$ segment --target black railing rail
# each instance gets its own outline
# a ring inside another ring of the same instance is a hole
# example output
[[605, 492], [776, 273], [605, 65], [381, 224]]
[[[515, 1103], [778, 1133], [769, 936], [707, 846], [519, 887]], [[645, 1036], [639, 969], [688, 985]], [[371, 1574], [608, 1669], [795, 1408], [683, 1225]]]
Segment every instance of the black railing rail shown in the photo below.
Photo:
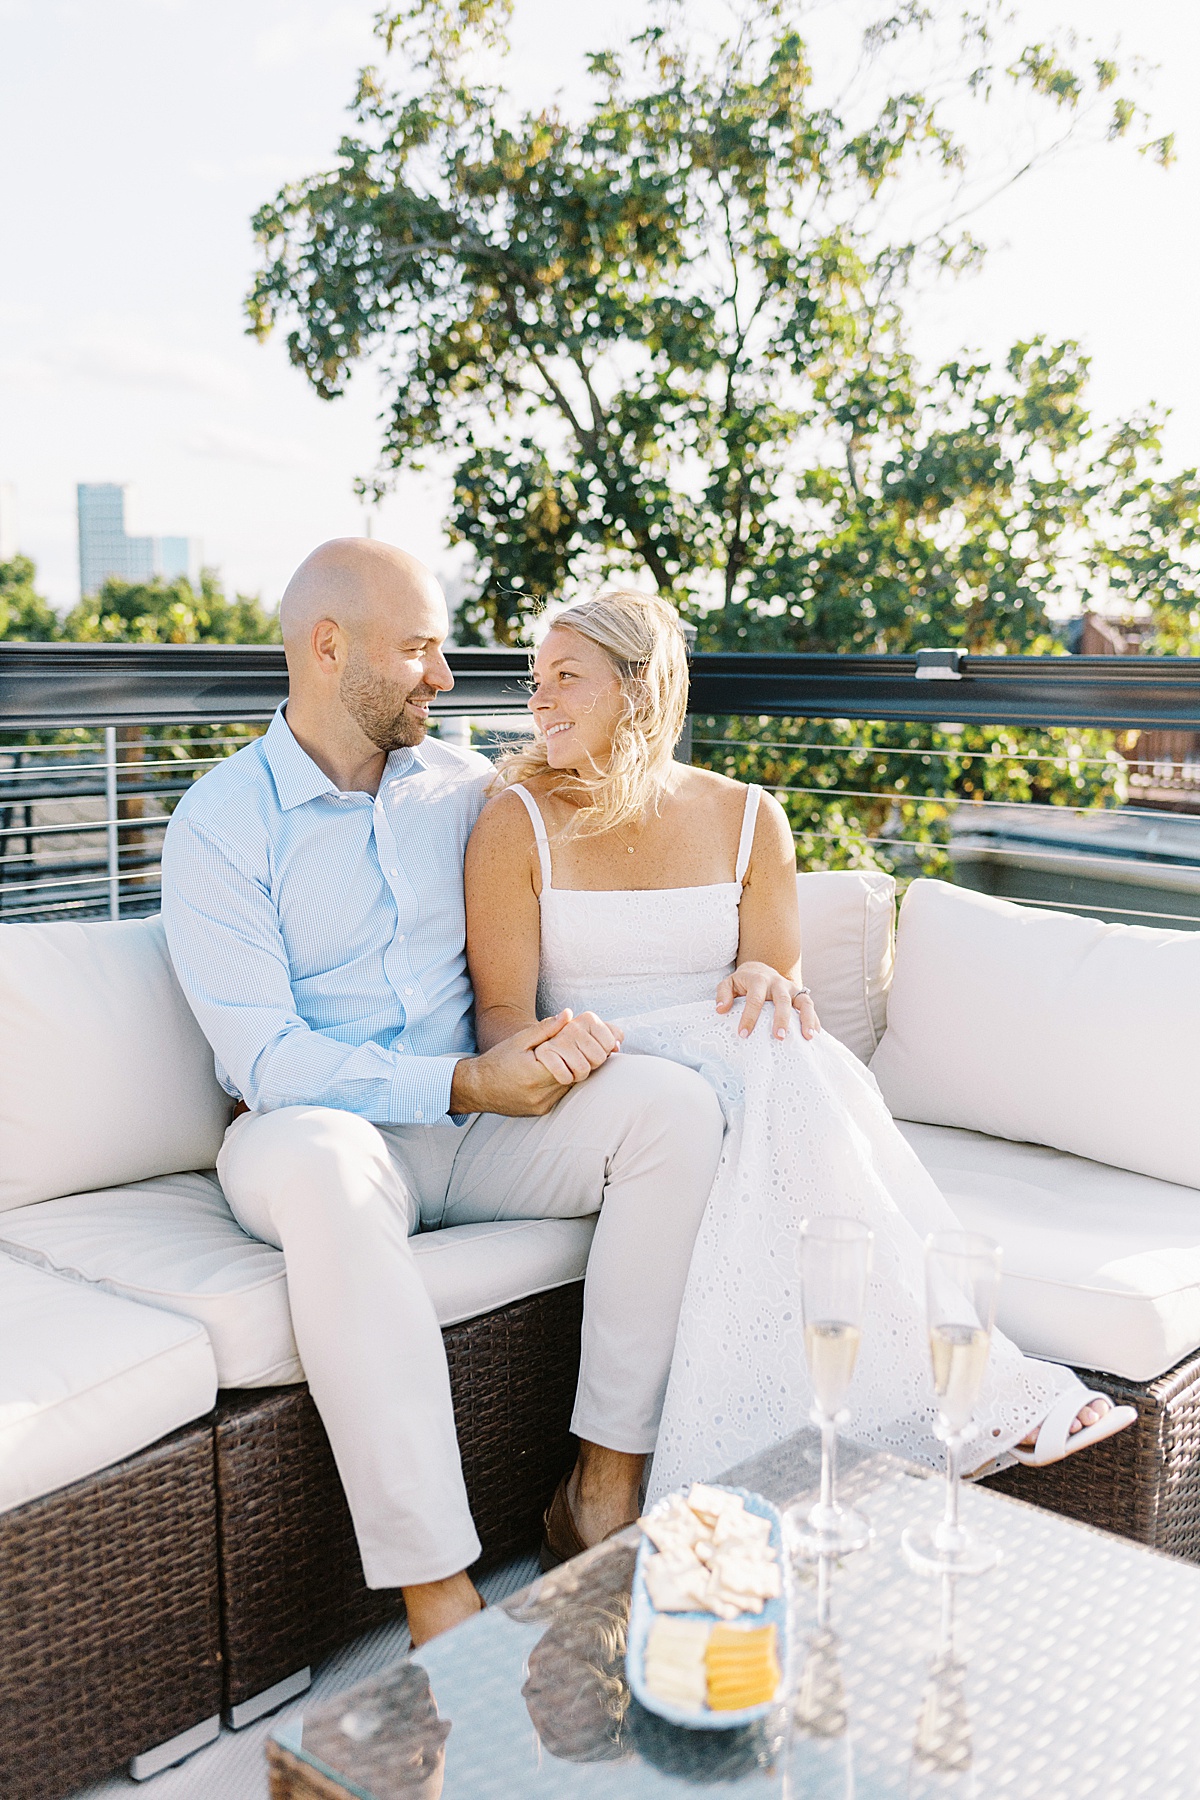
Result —
[[[692, 711], [701, 714], [936, 722], [952, 717], [957, 722], [1037, 727], [1070, 726], [1117, 729], [1200, 729], [1200, 657], [984, 657], [933, 651], [912, 656], [697, 654], [692, 663]], [[275, 646], [28, 644], [0, 644], [0, 731], [14, 732], [191, 721], [249, 722], [267, 719], [287, 693], [283, 651]], [[437, 703], [436, 712], [450, 717], [524, 712], [529, 653], [521, 650], [459, 648], [448, 653], [457, 687]]]

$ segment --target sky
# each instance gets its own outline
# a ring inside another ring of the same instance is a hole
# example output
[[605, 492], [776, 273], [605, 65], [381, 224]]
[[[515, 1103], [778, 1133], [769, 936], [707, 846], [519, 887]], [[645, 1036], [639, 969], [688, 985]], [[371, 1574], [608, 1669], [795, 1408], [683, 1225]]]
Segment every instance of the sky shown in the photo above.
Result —
[[[79, 480], [132, 483], [131, 530], [196, 537], [229, 586], [276, 604], [291, 570], [315, 542], [367, 526], [352, 483], [375, 466], [380, 398], [366, 372], [337, 403], [320, 402], [289, 363], [279, 335], [260, 345], [246, 335], [243, 300], [255, 266], [249, 216], [283, 184], [328, 164], [344, 126], [359, 66], [380, 56], [370, 0], [0, 0], [0, 482], [14, 489], [17, 546], [37, 561], [41, 587], [59, 607], [78, 598], [75, 485]], [[1122, 146], [1075, 150], [1035, 174], [971, 220], [992, 249], [982, 274], [926, 292], [914, 313], [915, 348], [934, 363], [967, 346], [993, 355], [1035, 333], [1078, 338], [1093, 358], [1093, 410], [1105, 418], [1157, 401], [1173, 410], [1165, 445], [1173, 467], [1200, 464], [1200, 368], [1196, 327], [1200, 281], [1200, 113], [1193, 86], [1200, 55], [1200, 6], [1181, 0], [1017, 0], [1031, 31], [1070, 24], [1159, 66], [1149, 94], [1157, 122], [1177, 133], [1178, 163], [1166, 174]], [[646, 0], [610, 0], [600, 15], [553, 0], [516, 0], [512, 71], [521, 96], [534, 104], [577, 91], [583, 50], [630, 37], [646, 17]], [[446, 487], [437, 473], [406, 476], [376, 511], [371, 528], [450, 575], [458, 565], [440, 530]], [[812, 0], [814, 38], [842, 28], [844, 0]]]

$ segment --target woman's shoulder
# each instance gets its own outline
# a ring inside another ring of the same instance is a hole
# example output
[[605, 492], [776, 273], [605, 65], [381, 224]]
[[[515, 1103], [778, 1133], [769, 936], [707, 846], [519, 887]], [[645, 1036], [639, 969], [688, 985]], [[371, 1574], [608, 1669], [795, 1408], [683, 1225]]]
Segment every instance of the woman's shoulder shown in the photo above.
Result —
[[[750, 784], [706, 769], [684, 764], [676, 794], [689, 809], [705, 809], [712, 824], [728, 833], [739, 833], [746, 814]], [[792, 845], [791, 830], [784, 809], [769, 789], [760, 788], [755, 815], [753, 849], [760, 853]]]
[[524, 843], [533, 841], [533, 825], [521, 794], [514, 784], [496, 789], [487, 800], [480, 813], [472, 834], [472, 843], [480, 846], [504, 843]]
[[705, 805], [717, 811], [740, 815], [746, 803], [747, 784], [711, 770], [693, 765], [677, 765], [676, 792], [679, 798], [692, 805]]

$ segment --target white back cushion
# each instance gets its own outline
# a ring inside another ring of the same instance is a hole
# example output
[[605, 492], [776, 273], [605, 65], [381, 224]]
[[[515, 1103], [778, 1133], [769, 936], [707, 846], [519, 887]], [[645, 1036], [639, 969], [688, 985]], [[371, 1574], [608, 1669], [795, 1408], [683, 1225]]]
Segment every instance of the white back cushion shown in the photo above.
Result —
[[214, 1076], [213, 1055], [175, 980], [159, 920], [0, 925], [0, 1211], [69, 1193], [123, 1184], [152, 1176], [213, 1165], [232, 1106]]
[[804, 982], [813, 990], [814, 1002], [824, 1027], [864, 1062], [869, 1062], [884, 1032], [894, 951], [895, 883], [891, 877], [878, 871], [857, 870], [802, 873], [797, 878]]
[[1130, 927], [1015, 905], [935, 881], [914, 880], [902, 903], [886, 1033], [870, 1067], [896, 1117], [1048, 1146], [1188, 1187], [1200, 1187], [1200, 1031], [1200, 933]]

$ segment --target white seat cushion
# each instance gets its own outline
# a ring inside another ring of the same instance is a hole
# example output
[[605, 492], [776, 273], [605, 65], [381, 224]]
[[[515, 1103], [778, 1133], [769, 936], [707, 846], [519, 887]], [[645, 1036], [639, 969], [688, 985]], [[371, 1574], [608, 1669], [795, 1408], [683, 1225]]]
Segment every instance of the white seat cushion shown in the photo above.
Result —
[[246, 1234], [232, 1216], [214, 1172], [168, 1175], [131, 1185], [66, 1196], [0, 1214], [0, 1249], [104, 1287], [108, 1292], [192, 1318], [204, 1327], [212, 1344], [221, 1387], [260, 1386], [298, 1382], [304, 1379], [293, 1336], [282, 1252]]
[[205, 1332], [192, 1321], [124, 1300], [0, 1255], [0, 1511], [11, 1509], [106, 1468], [210, 1410], [216, 1398], [216, 1370]]
[[215, 1079], [213, 1055], [176, 982], [159, 920], [9, 925], [0, 930], [0, 1211], [62, 1195], [213, 1164], [233, 1105]]
[[[202, 1324], [211, 1342], [221, 1387], [252, 1387], [298, 1382], [304, 1378], [292, 1330], [283, 1253], [243, 1232], [231, 1213], [213, 1172], [169, 1176], [128, 1186], [63, 1197], [0, 1215], [0, 1250], [97, 1284], [108, 1292], [182, 1314]], [[582, 1277], [595, 1223], [590, 1219], [532, 1220], [455, 1227], [417, 1237], [412, 1246], [442, 1325], [455, 1323]]]
[[895, 974], [888, 1000], [887, 1030], [870, 1066], [894, 1115], [1050, 1147], [1166, 1181], [1200, 1189], [1200, 1136], [1196, 1103], [1200, 1090], [1200, 933], [1130, 927], [1016, 905], [931, 880], [916, 880], [906, 894], [899, 921]]
[[803, 978], [812, 989], [814, 1002], [824, 1027], [864, 1062], [869, 1062], [884, 1033], [894, 953], [895, 883], [889, 875], [869, 870], [812, 871], [797, 876], [797, 892], [800, 912]]
[[1147, 1382], [1200, 1347], [1200, 1192], [1035, 1145], [1017, 1143], [967, 1131], [900, 1122], [900, 1128], [967, 1229], [981, 1231], [999, 1241], [1004, 1252], [998, 1324], [1026, 1353]]
[[596, 1221], [595, 1215], [586, 1218], [501, 1221], [452, 1227], [420, 1234], [412, 1243], [420, 1273], [431, 1296], [440, 1326], [448, 1326], [583, 1278]]

